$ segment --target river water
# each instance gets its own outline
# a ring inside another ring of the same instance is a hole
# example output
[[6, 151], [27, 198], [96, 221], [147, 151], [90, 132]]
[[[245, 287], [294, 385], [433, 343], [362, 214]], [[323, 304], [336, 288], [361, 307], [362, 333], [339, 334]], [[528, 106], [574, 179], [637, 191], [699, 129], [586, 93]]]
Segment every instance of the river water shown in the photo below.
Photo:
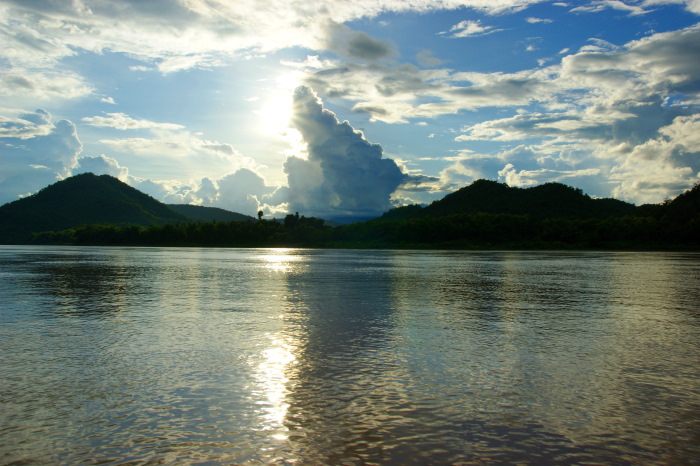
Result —
[[280, 249], [1, 247], [0, 257], [0, 464], [153, 463], [400, 464], [659, 464], [700, 463], [700, 255], [683, 253], [368, 251]]

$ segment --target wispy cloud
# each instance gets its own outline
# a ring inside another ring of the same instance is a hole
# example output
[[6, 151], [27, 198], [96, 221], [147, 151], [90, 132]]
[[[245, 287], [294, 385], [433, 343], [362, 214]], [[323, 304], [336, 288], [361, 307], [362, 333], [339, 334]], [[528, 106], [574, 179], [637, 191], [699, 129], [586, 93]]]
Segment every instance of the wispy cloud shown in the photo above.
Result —
[[[0, 22], [6, 30], [4, 51], [12, 66], [29, 66], [48, 65], [82, 50], [99, 53], [106, 51], [126, 53], [166, 72], [201, 66], [216, 66], [224, 63], [221, 58], [267, 53], [284, 48], [298, 46], [320, 50], [337, 32], [328, 29], [328, 24], [342, 24], [350, 20], [373, 17], [384, 12], [428, 11], [466, 7], [493, 14], [519, 10], [545, 0], [464, 0], [438, 3], [428, 0], [419, 0], [411, 3], [394, 0], [360, 0], [349, 2], [330, 0], [303, 3], [278, 0], [266, 2], [244, 1], [239, 2], [195, 0], [184, 2], [130, 2], [126, 4], [103, 0], [45, 3], [38, 9], [34, 3], [21, 0], [7, 0], [0, 12]], [[350, 38], [350, 53], [383, 55], [382, 45], [372, 39], [359, 33]]]
[[447, 31], [441, 32], [437, 34], [443, 35], [449, 38], [464, 38], [468, 37], [481, 36], [501, 31], [501, 29], [496, 29], [495, 27], [482, 25], [480, 20], [465, 20], [453, 26]]
[[612, 9], [625, 12], [632, 16], [646, 14], [649, 10], [643, 9], [645, 8], [641, 6], [628, 4], [620, 0], [595, 0], [586, 5], [577, 7], [570, 10], [571, 12], [584, 13], [594, 13], [601, 12], [608, 9]]
[[149, 129], [155, 129], [174, 130], [183, 129], [185, 126], [171, 123], [158, 123], [146, 120], [140, 120], [134, 119], [123, 113], [107, 113], [106, 116], [83, 117], [82, 121], [92, 126], [103, 127], [107, 127], [122, 130]]
[[551, 23], [554, 21], [551, 19], [540, 18], [534, 17], [528, 17], [525, 21], [531, 24], [546, 24]]
[[93, 90], [92, 86], [86, 82], [84, 78], [75, 73], [63, 71], [57, 71], [50, 69], [39, 70], [16, 66], [4, 70], [0, 77], [0, 95], [11, 96], [16, 100], [22, 100], [28, 98], [45, 101], [50, 100], [64, 100], [78, 98], [91, 94]]
[[174, 130], [183, 129], [184, 126], [173, 123], [158, 123], [146, 120], [137, 120], [123, 113], [107, 113], [106, 116], [102, 116], [86, 117], [81, 120], [91, 126], [97, 126], [122, 130], [139, 129], [157, 129]]

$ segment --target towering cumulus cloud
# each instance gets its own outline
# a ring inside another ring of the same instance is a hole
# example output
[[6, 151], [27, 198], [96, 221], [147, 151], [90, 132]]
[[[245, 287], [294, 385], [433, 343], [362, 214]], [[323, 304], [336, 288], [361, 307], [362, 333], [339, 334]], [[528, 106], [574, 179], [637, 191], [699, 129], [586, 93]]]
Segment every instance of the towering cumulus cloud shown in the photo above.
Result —
[[61, 120], [53, 124], [51, 115], [45, 110], [39, 109], [34, 112], [21, 114], [16, 117], [10, 118], [0, 116], [0, 205], [16, 200], [22, 195], [28, 195], [71, 174], [71, 170], [78, 162], [78, 156], [82, 150], [82, 146], [73, 123], [67, 120]]
[[383, 158], [381, 145], [369, 143], [361, 132], [354, 130], [347, 121], [341, 123], [332, 112], [324, 108], [316, 94], [309, 87], [298, 87], [295, 92], [293, 106], [293, 125], [301, 134], [307, 145], [308, 158], [289, 157], [283, 166], [288, 177], [290, 210], [312, 215], [331, 217], [338, 216], [366, 216], [379, 214], [391, 208], [390, 196], [406, 177], [393, 160]]

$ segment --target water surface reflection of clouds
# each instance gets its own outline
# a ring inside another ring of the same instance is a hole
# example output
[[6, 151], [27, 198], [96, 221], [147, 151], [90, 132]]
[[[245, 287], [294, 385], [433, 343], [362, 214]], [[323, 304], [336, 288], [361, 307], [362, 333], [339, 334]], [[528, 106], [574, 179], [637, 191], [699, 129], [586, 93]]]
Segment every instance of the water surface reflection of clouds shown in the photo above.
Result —
[[[276, 304], [277, 330], [268, 334], [268, 343], [256, 373], [263, 395], [262, 422], [271, 439], [296, 460], [332, 462], [359, 461], [370, 458], [385, 461], [466, 461], [487, 451], [506, 461], [539, 456], [542, 460], [615, 458], [615, 449], [630, 449], [625, 440], [596, 439], [602, 431], [624, 439], [631, 424], [660, 415], [657, 408], [642, 401], [652, 392], [667, 405], [677, 396], [660, 394], [661, 384], [644, 391], [632, 387], [647, 359], [653, 359], [645, 343], [637, 348], [639, 355], [629, 362], [609, 355], [620, 351], [614, 341], [649, 332], [648, 321], [632, 332], [611, 325], [628, 319], [618, 313], [637, 314], [648, 299], [668, 300], [672, 269], [656, 258], [650, 261], [641, 275], [627, 264], [625, 255], [589, 253], [582, 262], [581, 254], [475, 253], [445, 253], [375, 252], [358, 259], [353, 253], [336, 251], [266, 250], [257, 258], [264, 269], [277, 273], [287, 289]], [[510, 452], [499, 457], [495, 452], [507, 447]], [[639, 397], [632, 407], [624, 400]]]
[[285, 249], [17, 248], [0, 255], [1, 339], [4, 361], [0, 367], [7, 426], [0, 434], [0, 452], [6, 458], [64, 464], [91, 461], [339, 464], [344, 463], [613, 463], [623, 458], [646, 463], [677, 463], [700, 456], [696, 440], [700, 434], [699, 338], [700, 259], [697, 255], [645, 253], [386, 251], [349, 251]]
[[393, 372], [401, 367], [395, 359], [393, 336], [393, 311], [390, 272], [386, 266], [387, 256], [383, 253], [360, 257], [347, 251], [315, 251], [305, 267], [285, 276], [289, 309], [285, 323], [285, 336], [296, 343], [296, 363], [290, 367], [285, 425], [289, 431], [289, 448], [300, 462], [338, 463], [344, 461], [358, 461], [372, 457], [372, 450], [397, 448], [397, 444], [389, 447], [392, 420], [400, 420], [397, 410], [406, 409], [408, 396], [404, 394], [400, 376]]

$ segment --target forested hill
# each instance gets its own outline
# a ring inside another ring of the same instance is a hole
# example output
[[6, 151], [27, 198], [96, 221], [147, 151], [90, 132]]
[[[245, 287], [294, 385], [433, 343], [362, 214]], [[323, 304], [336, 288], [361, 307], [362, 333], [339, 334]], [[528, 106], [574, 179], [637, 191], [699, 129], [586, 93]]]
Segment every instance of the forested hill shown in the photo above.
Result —
[[84, 174], [58, 182], [29, 197], [0, 207], [0, 243], [17, 243], [107, 245], [240, 246], [426, 248], [514, 248], [545, 249], [558, 248], [657, 249], [700, 248], [700, 185], [670, 201], [656, 205], [635, 206], [615, 199], [592, 199], [579, 190], [555, 182], [528, 188], [515, 188], [493, 181], [479, 180], [425, 207], [415, 205], [396, 208], [375, 219], [332, 227], [320, 219], [288, 214], [284, 221], [258, 219], [213, 208], [176, 205], [169, 207], [112, 177]]
[[219, 222], [242, 221], [251, 221], [256, 219], [250, 216], [234, 212], [219, 208], [182, 204], [166, 204], [169, 208], [176, 212], [186, 216], [193, 220], [204, 222], [210, 222], [214, 221]]
[[500, 183], [479, 179], [472, 184], [425, 207], [415, 205], [396, 208], [365, 224], [353, 224], [336, 233], [336, 237], [357, 243], [396, 244], [457, 248], [497, 247], [502, 248], [595, 248], [651, 249], [698, 248], [700, 244], [700, 184], [672, 200], [661, 204], [637, 206], [613, 199], [593, 199], [576, 189], [557, 183], [552, 183], [529, 188], [512, 188]]
[[69, 229], [88, 224], [137, 225], [145, 226], [190, 221], [187, 217], [172, 210], [164, 204], [113, 177], [106, 175], [99, 176], [89, 173], [74, 176], [53, 184], [28, 197], [0, 206], [0, 243], [22, 242], [31, 237], [31, 233]]
[[387, 212], [382, 218], [389, 219], [419, 217], [441, 217], [458, 214], [473, 214], [478, 213], [520, 215], [527, 215], [539, 218], [604, 218], [615, 216], [634, 215], [637, 209], [635, 205], [614, 199], [593, 199], [580, 190], [558, 183], [550, 183], [527, 188], [510, 187], [505, 184], [487, 180], [478, 180], [473, 183], [436, 201], [424, 208], [417, 206], [404, 207]]

